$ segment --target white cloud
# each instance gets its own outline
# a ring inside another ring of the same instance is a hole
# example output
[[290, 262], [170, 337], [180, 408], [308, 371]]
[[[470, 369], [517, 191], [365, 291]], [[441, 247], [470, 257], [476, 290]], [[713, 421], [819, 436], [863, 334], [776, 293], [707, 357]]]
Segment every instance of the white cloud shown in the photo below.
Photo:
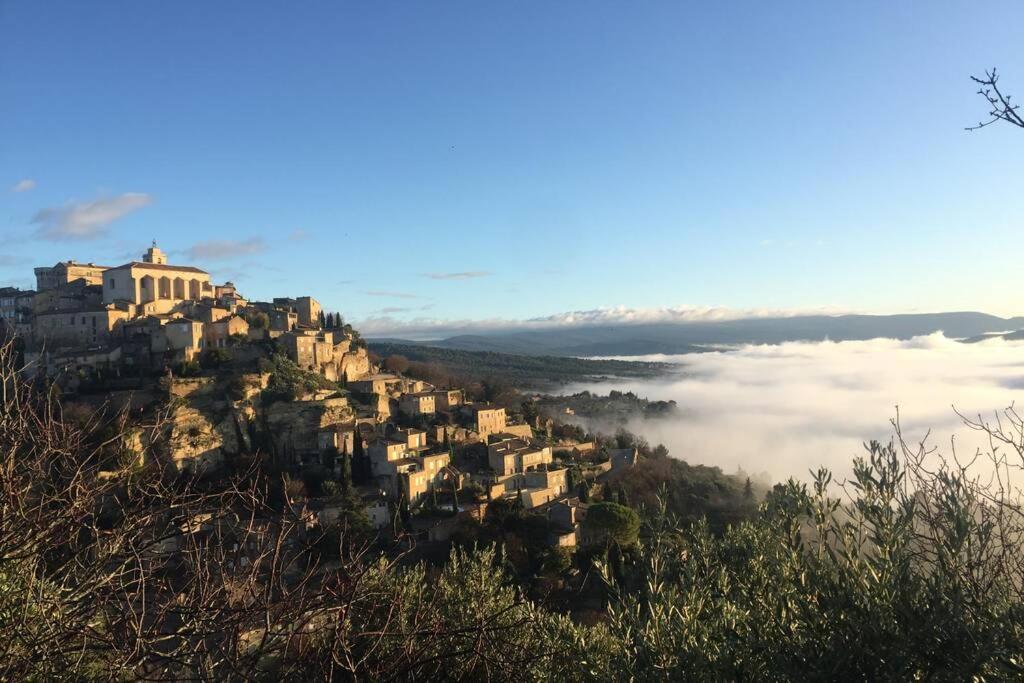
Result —
[[[676, 356], [652, 355], [628, 359], [681, 363], [681, 374], [655, 381], [647, 380], [569, 386], [564, 392], [626, 390], [654, 399], [678, 401], [679, 417], [667, 419], [634, 419], [626, 426], [654, 443], [664, 442], [674, 456], [695, 463], [717, 465], [726, 471], [768, 472], [775, 479], [806, 476], [808, 471], [821, 465], [830, 467], [841, 479], [849, 473], [852, 457], [863, 454], [863, 443], [873, 439], [886, 442], [894, 435], [890, 423], [898, 405], [905, 435], [917, 441], [931, 429], [930, 443], [950, 455], [950, 439], [956, 435], [957, 451], [963, 456], [984, 445], [977, 433], [963, 427], [952, 406], [966, 415], [988, 415], [1024, 398], [1024, 343], [996, 339], [977, 344], [962, 344], [938, 333], [905, 341], [886, 339], [839, 342], [790, 342], [777, 345], [744, 346], [734, 351]], [[600, 425], [609, 432], [617, 425]]]
[[420, 299], [425, 297], [412, 293], [383, 290], [371, 290], [363, 292], [365, 295], [373, 297], [393, 298], [406, 299]]
[[114, 197], [104, 198], [91, 202], [71, 203], [61, 207], [44, 208], [37, 212], [31, 222], [36, 225], [36, 236], [42, 239], [57, 241], [93, 239], [104, 235], [110, 223], [152, 203], [152, 196], [144, 193], [125, 193]]
[[[620, 306], [568, 312], [526, 319], [483, 319], [479, 320], [422, 318], [400, 320], [383, 316], [371, 317], [358, 322], [359, 329], [366, 335], [404, 335], [408, 338], [434, 338], [456, 334], [468, 334], [507, 330], [519, 330], [582, 327], [593, 325], [624, 325], [661, 323], [714, 322], [754, 318], [781, 318], [808, 315], [835, 315], [852, 312], [846, 309], [827, 307], [800, 309], [735, 309], [723, 307], [684, 306], [641, 309]], [[416, 297], [408, 294], [384, 292], [365, 292], [372, 296], [387, 296]]]
[[486, 277], [492, 274], [488, 271], [466, 271], [462, 272], [452, 272], [430, 273], [424, 274], [424, 277], [437, 280], [462, 280]]
[[253, 237], [243, 240], [210, 240], [197, 243], [185, 250], [185, 254], [191, 259], [211, 261], [228, 260], [262, 252], [267, 248], [263, 239], [259, 237]]
[[26, 178], [19, 181], [11, 188], [11, 192], [20, 193], [33, 190], [37, 184], [35, 180]]

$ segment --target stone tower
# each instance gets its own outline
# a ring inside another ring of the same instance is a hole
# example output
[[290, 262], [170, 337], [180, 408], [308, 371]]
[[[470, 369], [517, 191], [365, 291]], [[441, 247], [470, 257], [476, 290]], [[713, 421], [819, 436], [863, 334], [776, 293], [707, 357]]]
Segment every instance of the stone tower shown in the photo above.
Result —
[[152, 245], [143, 256], [143, 262], [155, 264], [167, 264], [167, 258], [165, 253], [157, 247], [155, 239], [153, 240]]

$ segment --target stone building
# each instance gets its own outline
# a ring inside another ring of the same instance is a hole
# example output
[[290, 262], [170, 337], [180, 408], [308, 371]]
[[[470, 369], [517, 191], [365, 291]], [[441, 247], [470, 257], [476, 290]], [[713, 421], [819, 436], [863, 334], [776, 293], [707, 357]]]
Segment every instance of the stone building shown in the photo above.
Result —
[[354, 392], [366, 394], [386, 395], [395, 390], [401, 385], [402, 379], [395, 375], [382, 373], [365, 376], [353, 381], [349, 382], [348, 388]]
[[416, 392], [418, 393], [403, 394], [399, 400], [399, 411], [404, 414], [409, 416], [430, 415], [436, 413], [435, 404], [435, 395], [431, 392]]
[[394, 472], [392, 463], [406, 458], [407, 452], [407, 442], [402, 439], [379, 439], [366, 447], [366, 454], [370, 460], [373, 473], [378, 476], [390, 475]]
[[448, 389], [446, 390], [437, 390], [433, 392], [435, 399], [435, 405], [437, 410], [449, 410], [461, 406], [464, 402], [464, 392], [460, 389]]
[[544, 446], [534, 446], [522, 438], [508, 437], [493, 442], [488, 445], [488, 464], [497, 476], [505, 476], [528, 471], [544, 464], [551, 463], [553, 458], [550, 447]]
[[23, 290], [13, 287], [2, 287], [0, 291], [0, 320], [12, 326], [18, 322], [31, 318], [33, 298], [37, 293], [31, 290]]
[[232, 336], [237, 335], [248, 336], [249, 325], [244, 318], [235, 315], [224, 318], [220, 318], [214, 322], [204, 323], [204, 336], [206, 348], [223, 348], [227, 347]]
[[202, 322], [186, 318], [177, 318], [166, 323], [163, 327], [163, 331], [166, 342], [166, 349], [181, 354], [185, 360], [191, 360], [205, 349], [204, 326]]
[[319, 318], [322, 310], [321, 306], [317, 300], [309, 296], [297, 297], [299, 298], [282, 297], [273, 299], [273, 304], [275, 308], [296, 313], [298, 324], [307, 327], [319, 327], [320, 323]]
[[279, 339], [289, 358], [303, 369], [321, 373], [330, 379], [335, 380], [337, 375], [335, 366], [334, 333], [329, 331], [305, 329], [295, 329], [280, 336]]
[[146, 251], [141, 262], [132, 262], [106, 270], [103, 274], [103, 303], [127, 302], [136, 306], [138, 314], [168, 313], [185, 301], [197, 301], [205, 297], [212, 297], [214, 292], [209, 273], [194, 267], [169, 265], [165, 254], [155, 244]]
[[482, 439], [486, 439], [489, 435], [498, 433], [504, 431], [506, 427], [506, 412], [504, 408], [495, 406], [491, 404], [470, 404], [469, 410], [474, 419], [476, 431]]
[[98, 309], [75, 311], [57, 311], [35, 314], [33, 322], [33, 340], [37, 345], [58, 346], [73, 346], [90, 347], [108, 343], [118, 325], [130, 317], [128, 312], [111, 308], [98, 308]]
[[101, 285], [103, 274], [109, 267], [88, 263], [84, 264], [69, 260], [64, 262], [60, 262], [51, 267], [36, 267], [34, 271], [36, 278], [36, 288], [39, 292], [43, 292], [65, 286], [78, 280], [82, 280], [84, 284]]
[[37, 314], [58, 311], [75, 311], [105, 307], [102, 298], [102, 286], [87, 284], [83, 279], [78, 279], [69, 284], [36, 293], [31, 302], [32, 312]]
[[406, 466], [401, 468], [398, 474], [400, 493], [404, 494], [411, 506], [421, 502], [432, 489], [439, 489], [449, 481], [449, 471], [450, 457], [448, 453], [438, 453], [419, 457], [406, 459]]

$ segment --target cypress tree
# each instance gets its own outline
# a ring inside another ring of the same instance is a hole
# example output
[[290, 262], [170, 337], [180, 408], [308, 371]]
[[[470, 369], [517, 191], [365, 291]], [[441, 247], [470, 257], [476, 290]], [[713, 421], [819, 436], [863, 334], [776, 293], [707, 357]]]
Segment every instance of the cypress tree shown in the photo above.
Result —
[[452, 507], [452, 512], [457, 514], [458, 510], [458, 504], [457, 483], [454, 476], [451, 481]]
[[583, 503], [590, 503], [589, 485], [585, 480], [579, 484], [579, 488], [578, 492], [579, 500]]
[[402, 494], [399, 504], [399, 515], [402, 522], [406, 529], [411, 529], [411, 515], [407, 498]]
[[369, 463], [364, 451], [362, 439], [357, 429], [353, 441], [352, 466], [352, 471], [353, 481], [357, 484], [363, 484], [368, 482], [371, 478]]
[[320, 328], [323, 329], [326, 327], [326, 321], [325, 316], [323, 311], [321, 309], [318, 316], [318, 320]]
[[350, 493], [353, 485], [353, 473], [351, 456], [347, 453], [341, 455], [341, 481], [342, 491], [346, 494]]

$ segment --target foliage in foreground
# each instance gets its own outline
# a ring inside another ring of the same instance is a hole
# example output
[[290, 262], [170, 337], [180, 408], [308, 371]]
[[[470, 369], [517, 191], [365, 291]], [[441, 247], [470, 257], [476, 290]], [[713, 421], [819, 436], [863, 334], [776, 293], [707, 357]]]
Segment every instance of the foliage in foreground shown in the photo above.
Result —
[[[525, 597], [494, 547], [454, 552], [442, 569], [404, 562], [401, 553], [353, 543], [343, 525], [328, 532], [308, 528], [299, 510], [267, 506], [268, 480], [258, 471], [247, 472], [215, 489], [162, 468], [159, 415], [137, 435], [138, 425], [66, 424], [52, 398], [35, 392], [10, 371], [9, 357], [4, 364], [0, 441], [0, 675], [4, 680], [57, 678], [175, 680], [457, 679], [462, 680], [1003, 680], [1024, 677], [1022, 514], [1016, 489], [982, 485], [954, 463], [927, 470], [924, 451], [872, 444], [844, 490], [831, 485], [828, 472], [819, 472], [812, 487], [792, 482], [776, 488], [752, 519], [715, 532], [704, 522], [679, 523], [662, 507], [648, 512], [633, 565], [603, 572], [609, 585], [606, 620], [594, 626], [581, 625]], [[989, 430], [1009, 453], [995, 456], [1004, 480], [1020, 473], [1024, 423], [1010, 412], [1010, 431]], [[122, 451], [129, 440], [150, 444], [150, 465], [139, 470]], [[609, 547], [636, 538], [633, 520], [622, 519], [621, 534], [606, 534]]]

